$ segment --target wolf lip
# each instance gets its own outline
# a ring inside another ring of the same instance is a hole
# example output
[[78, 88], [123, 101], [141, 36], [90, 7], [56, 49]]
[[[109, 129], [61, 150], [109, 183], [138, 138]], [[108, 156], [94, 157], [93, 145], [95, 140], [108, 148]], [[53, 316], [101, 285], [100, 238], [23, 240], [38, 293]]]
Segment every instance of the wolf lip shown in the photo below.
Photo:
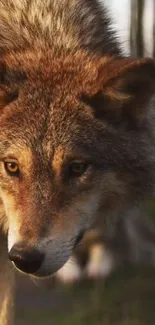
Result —
[[74, 245], [74, 250], [83, 238], [84, 234], [84, 233], [82, 230], [77, 237]]

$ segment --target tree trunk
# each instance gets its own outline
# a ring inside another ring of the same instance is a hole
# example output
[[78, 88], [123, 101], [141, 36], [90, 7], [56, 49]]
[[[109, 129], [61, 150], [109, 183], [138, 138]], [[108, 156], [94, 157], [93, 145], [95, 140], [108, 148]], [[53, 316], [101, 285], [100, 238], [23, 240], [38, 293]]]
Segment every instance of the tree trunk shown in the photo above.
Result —
[[131, 20], [130, 35], [130, 39], [131, 55], [133, 56], [137, 56], [141, 57], [144, 56], [144, 46], [143, 27], [143, 23], [144, 5], [144, 0], [131, 0]]
[[143, 57], [144, 55], [144, 42], [143, 27], [143, 23], [144, 7], [144, 0], [138, 0], [138, 9], [137, 26], [137, 54], [139, 57]]
[[130, 35], [130, 47], [131, 55], [133, 56], [137, 56], [137, 44], [136, 40], [137, 28], [137, 15], [138, 9], [137, 4], [137, 0], [131, 0], [131, 18]]
[[153, 0], [153, 56], [155, 59], [155, 1]]

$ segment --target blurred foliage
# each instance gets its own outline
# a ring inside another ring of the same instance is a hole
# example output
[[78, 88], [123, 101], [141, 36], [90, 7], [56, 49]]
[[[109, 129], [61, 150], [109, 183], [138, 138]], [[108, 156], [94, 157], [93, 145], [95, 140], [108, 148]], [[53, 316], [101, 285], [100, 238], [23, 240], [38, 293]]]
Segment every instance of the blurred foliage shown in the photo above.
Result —
[[[145, 268], [130, 267], [117, 272], [105, 282], [100, 280], [94, 282], [92, 281], [80, 282], [73, 286], [66, 286], [58, 285], [49, 293], [48, 302], [41, 308], [35, 308], [33, 305], [28, 307], [24, 305], [17, 308], [17, 316], [16, 325], [31, 325], [35, 324], [40, 325], [92, 325], [155, 325], [155, 268], [151, 267]], [[39, 290], [36, 294], [41, 294], [43, 299], [47, 300], [46, 291]]]
[[146, 216], [147, 215], [153, 218], [154, 221], [155, 217], [155, 200], [151, 200], [149, 203], [148, 201], [144, 208], [146, 212]]

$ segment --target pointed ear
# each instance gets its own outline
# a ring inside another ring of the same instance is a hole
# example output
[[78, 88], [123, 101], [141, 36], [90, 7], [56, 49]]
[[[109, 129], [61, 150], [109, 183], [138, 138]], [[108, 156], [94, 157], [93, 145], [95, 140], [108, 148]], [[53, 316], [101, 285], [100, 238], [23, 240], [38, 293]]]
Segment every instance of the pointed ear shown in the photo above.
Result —
[[140, 125], [145, 118], [147, 114], [148, 107], [152, 97], [155, 92], [155, 61], [151, 59], [134, 60], [126, 58], [128, 59], [118, 59], [109, 61], [104, 67], [100, 69], [98, 76], [98, 88], [95, 94], [91, 95], [83, 95], [82, 99], [89, 105], [92, 107], [95, 117], [106, 120], [111, 123], [115, 124], [119, 124], [123, 123], [131, 126]]
[[0, 61], [0, 109], [4, 108], [7, 105], [18, 97], [18, 93], [17, 90], [10, 90], [5, 80], [7, 72], [6, 66], [5, 63], [6, 62]]

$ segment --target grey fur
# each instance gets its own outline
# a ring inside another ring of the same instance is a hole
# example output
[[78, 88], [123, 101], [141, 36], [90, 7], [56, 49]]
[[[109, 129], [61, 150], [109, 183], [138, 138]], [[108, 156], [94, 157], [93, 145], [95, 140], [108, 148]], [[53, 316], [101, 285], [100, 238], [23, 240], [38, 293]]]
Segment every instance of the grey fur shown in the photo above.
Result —
[[[50, 237], [51, 250], [47, 251], [49, 260], [56, 269], [62, 265], [72, 252], [79, 229], [86, 230], [92, 224], [88, 217], [93, 214], [99, 201], [101, 201], [101, 213], [99, 217], [105, 217], [103, 211], [107, 213], [106, 223], [110, 219], [108, 227], [114, 236], [122, 206], [126, 211], [131, 204], [139, 207], [139, 203], [154, 192], [155, 169], [154, 140], [154, 106], [147, 108], [147, 115], [142, 127], [128, 129], [116, 127], [106, 121], [102, 122], [96, 118], [94, 123], [90, 109], [78, 98], [79, 109], [72, 110], [72, 99], [67, 101], [71, 84], [74, 102], [74, 90], [72, 84], [73, 76], [72, 71], [65, 77], [66, 69], [63, 72], [65, 57], [69, 53], [80, 49], [89, 51], [90, 57], [78, 65], [76, 55], [72, 57], [73, 70], [76, 76], [81, 68], [82, 72], [96, 53], [98, 59], [101, 55], [117, 57], [122, 55], [114, 32], [111, 31], [110, 22], [105, 9], [95, 0], [0, 0], [0, 51], [8, 66], [3, 75], [3, 67], [1, 67], [1, 91], [8, 93], [10, 89], [15, 91], [19, 89], [19, 99], [3, 110], [0, 119], [1, 132], [0, 137], [0, 163], [9, 147], [14, 146], [16, 150], [23, 150], [24, 146], [34, 154], [35, 158], [35, 163], [27, 176], [25, 189], [28, 193], [23, 207], [17, 194], [18, 210], [22, 209], [22, 219], [18, 212], [17, 219], [23, 220], [20, 229], [26, 242], [33, 243], [39, 236], [46, 239], [51, 231], [53, 236], [58, 236], [53, 247], [54, 237]], [[77, 199], [75, 206], [72, 195], [76, 196], [79, 190], [71, 184], [64, 193], [59, 185], [60, 177], [56, 183], [49, 164], [50, 160], [54, 160], [54, 155], [59, 146], [65, 147], [69, 144], [72, 148], [76, 144], [80, 150], [87, 151], [96, 166], [98, 166], [94, 183], [95, 190], [89, 198], [89, 202], [82, 197], [80, 207]], [[3, 203], [0, 207], [0, 213], [1, 225], [6, 234], [9, 229], [8, 218], [10, 206], [5, 200], [4, 193], [6, 188], [15, 198], [18, 191], [16, 186], [12, 186], [12, 182], [5, 177], [3, 166], [0, 171], [0, 193]], [[115, 212], [110, 212], [112, 202], [125, 197], [120, 209], [119, 203]], [[64, 58], [61, 70], [58, 63], [58, 76], [56, 68], [55, 60]], [[5, 254], [1, 263], [11, 269], [4, 249]], [[115, 174], [107, 172], [108, 167], [118, 172], [118, 178], [114, 178]], [[107, 199], [107, 193], [111, 196], [110, 206], [106, 207]], [[8, 309], [8, 317], [6, 317], [6, 325], [11, 325]], [[59, 221], [58, 214], [62, 223], [62, 229], [58, 229]], [[39, 249], [45, 248], [44, 242], [38, 244]], [[102, 197], [98, 196], [98, 190], [102, 188]], [[61, 218], [64, 211], [69, 213], [62, 219]], [[5, 297], [7, 284], [3, 288], [3, 293]], [[10, 109], [11, 106], [15, 115], [11, 115]], [[76, 220], [77, 215], [80, 215], [81, 219]], [[46, 68], [50, 69], [45, 76]], [[65, 103], [69, 104], [70, 112]], [[25, 156], [28, 160], [28, 151]], [[67, 204], [71, 209], [66, 209]], [[47, 76], [50, 70], [51, 76]], [[28, 213], [25, 219], [24, 213]], [[88, 76], [89, 70], [85, 71]], [[49, 263], [45, 264], [47, 269]], [[124, 174], [128, 180], [124, 179]], [[60, 246], [60, 237], [62, 241]]]

